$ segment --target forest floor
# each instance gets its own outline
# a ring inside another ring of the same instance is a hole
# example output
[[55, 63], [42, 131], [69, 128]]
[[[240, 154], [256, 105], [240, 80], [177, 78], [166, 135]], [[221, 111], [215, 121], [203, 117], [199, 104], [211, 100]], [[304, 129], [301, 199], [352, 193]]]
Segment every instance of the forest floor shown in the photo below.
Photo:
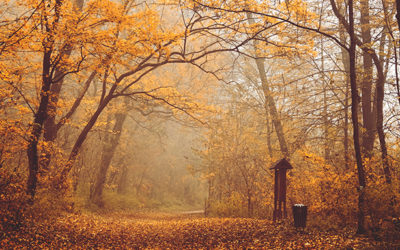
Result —
[[196, 213], [180, 214], [145, 213], [116, 213], [99, 215], [74, 213], [76, 214], [65, 214], [56, 218], [42, 220], [22, 227], [10, 233], [0, 232], [0, 249], [108, 249], [229, 249], [361, 249], [400, 249], [400, 242], [392, 242], [378, 241], [370, 237], [358, 237], [350, 230], [323, 232], [319, 230], [308, 228], [300, 232], [288, 224], [274, 224], [268, 220], [229, 218], [203, 218]]

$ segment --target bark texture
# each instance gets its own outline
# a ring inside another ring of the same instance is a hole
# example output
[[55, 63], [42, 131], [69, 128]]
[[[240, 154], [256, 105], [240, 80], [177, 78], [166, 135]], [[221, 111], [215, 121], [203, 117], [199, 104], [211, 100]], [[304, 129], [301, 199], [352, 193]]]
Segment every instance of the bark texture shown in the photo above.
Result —
[[[361, 100], [362, 108], [363, 128], [361, 150], [364, 156], [364, 157], [371, 158], [373, 149], [376, 135], [376, 124], [375, 120], [376, 116], [376, 111], [373, 104], [373, 69], [373, 61], [371, 56], [368, 52], [364, 50], [362, 55], [363, 59], [363, 76], [361, 88], [361, 92], [362, 96]], [[361, 36], [363, 44], [371, 44], [372, 39], [371, 34], [370, 22], [369, 7], [369, 0], [361, 0], [361, 17], [360, 21], [361, 25]]]

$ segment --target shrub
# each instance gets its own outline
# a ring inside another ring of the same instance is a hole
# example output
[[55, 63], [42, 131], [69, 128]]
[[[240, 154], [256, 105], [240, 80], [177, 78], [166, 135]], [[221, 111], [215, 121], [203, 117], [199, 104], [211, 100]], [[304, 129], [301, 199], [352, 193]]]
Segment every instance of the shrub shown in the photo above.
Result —
[[15, 230], [19, 228], [23, 223], [26, 220], [27, 214], [28, 197], [25, 193], [24, 185], [22, 178], [16, 174], [15, 174], [4, 169], [0, 169], [0, 231], [6, 231]]
[[223, 199], [213, 202], [210, 204], [209, 213], [211, 216], [228, 217], [246, 217], [247, 215], [247, 209], [243, 195], [237, 192], [233, 192], [230, 196], [222, 198]]

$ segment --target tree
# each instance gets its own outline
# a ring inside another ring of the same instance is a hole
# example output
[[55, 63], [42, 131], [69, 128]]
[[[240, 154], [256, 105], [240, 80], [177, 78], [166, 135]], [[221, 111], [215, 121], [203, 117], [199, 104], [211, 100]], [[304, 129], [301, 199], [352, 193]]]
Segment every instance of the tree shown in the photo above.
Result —
[[[354, 34], [352, 40], [365, 54], [366, 82], [364, 92], [364, 100], [365, 114], [370, 113], [372, 109], [370, 107], [371, 101], [369, 97], [370, 89], [369, 85], [371, 76], [369, 56], [371, 57], [376, 69], [377, 74], [376, 97], [376, 115], [375, 120], [378, 136], [380, 142], [382, 163], [387, 183], [391, 182], [391, 174], [387, 159], [387, 151], [385, 138], [385, 134], [383, 130], [383, 105], [385, 76], [381, 61], [376, 51]], [[303, 11], [301, 3], [297, 3], [300, 7], [293, 4], [286, 4], [287, 13], [283, 13], [270, 8], [268, 12], [262, 12], [256, 4], [252, 5], [247, 4], [243, 7], [234, 6], [229, 2], [224, 2], [223, 4], [209, 3], [206, 1], [194, 1], [200, 5], [206, 6], [220, 12], [237, 13], [249, 13], [270, 19], [283, 22], [305, 30], [313, 31], [330, 39], [350, 52], [350, 48], [343, 43], [329, 31], [325, 31], [323, 26], [310, 22], [306, 19], [301, 19]], [[365, 188], [365, 175], [363, 167], [362, 158], [359, 154], [359, 141], [358, 120], [357, 113], [352, 113], [353, 127], [354, 149], [358, 168], [359, 180], [359, 185]], [[349, 24], [351, 17], [348, 22], [337, 8], [335, 1], [331, 0], [331, 7], [338, 20], [345, 28], [348, 34], [352, 33]], [[352, 110], [356, 112], [353, 106], [358, 106], [357, 102], [358, 94], [353, 94], [357, 87], [356, 79], [354, 77], [352, 88]], [[366, 10], [366, 4], [364, 4], [362, 16], [364, 24], [368, 24], [368, 14]], [[370, 32], [369, 27], [363, 27], [363, 35], [365, 42], [369, 41], [368, 33]], [[371, 143], [373, 143], [373, 139], [369, 140], [368, 131], [365, 138], [365, 146], [371, 148]], [[368, 130], [372, 132], [372, 129], [370, 117], [365, 117], [365, 123], [368, 123]], [[360, 189], [360, 213], [364, 212], [362, 210], [363, 204], [363, 193]], [[359, 223], [359, 231], [364, 233], [364, 225], [360, 218]], [[355, 64], [355, 56], [351, 60]], [[359, 216], [363, 217], [363, 213]], [[354, 46], [354, 51], [357, 49]], [[352, 21], [354, 26], [354, 19]]]
[[55, 66], [52, 62], [52, 55], [55, 50], [55, 33], [58, 28], [63, 1], [59, 0], [54, 3], [54, 12], [52, 15], [48, 15], [48, 6], [43, 2], [39, 5], [40, 11], [43, 15], [44, 23], [44, 36], [42, 42], [43, 57], [42, 62], [42, 80], [40, 94], [40, 103], [37, 111], [36, 111], [32, 125], [32, 131], [28, 143], [27, 153], [29, 161], [29, 176], [27, 186], [27, 191], [33, 199], [36, 190], [37, 178], [39, 167], [39, 159], [37, 146], [42, 132], [42, 128], [44, 123], [47, 118], [47, 111], [49, 103], [49, 94], [51, 85], [54, 81], [54, 75], [53, 70]]
[[[374, 99], [372, 95], [373, 85], [373, 63], [372, 58], [367, 51], [363, 51], [363, 75], [361, 87], [361, 98], [362, 110], [363, 126], [363, 130], [361, 143], [362, 151], [366, 158], [370, 158], [371, 157], [375, 139], [376, 123], [374, 118], [376, 117], [376, 107]], [[360, 11], [361, 37], [363, 44], [370, 44], [372, 41], [371, 33], [371, 29], [369, 11], [369, 1], [361, 1]]]
[[127, 110], [122, 110], [115, 114], [115, 121], [113, 129], [111, 134], [107, 133], [103, 147], [101, 158], [97, 175], [94, 185], [93, 189], [90, 195], [90, 199], [96, 204], [102, 207], [103, 205], [102, 195], [104, 186], [106, 181], [107, 172], [109, 168], [111, 161], [112, 160], [116, 149], [118, 145], [124, 123], [127, 117]]
[[[383, 130], [383, 112], [384, 90], [385, 78], [384, 74], [384, 70], [381, 61], [378, 56], [376, 51], [368, 46], [364, 46], [361, 40], [357, 37], [355, 37], [355, 42], [360, 48], [371, 56], [377, 71], [376, 97], [376, 125], [378, 136], [380, 142], [381, 154], [383, 169], [385, 173], [386, 182], [389, 183], [391, 182], [391, 176], [390, 169], [388, 164], [387, 155], [387, 150], [386, 145], [385, 134]], [[331, 5], [334, 13], [345, 28], [346, 28], [347, 32], [350, 32], [350, 25], [340, 13], [337, 7], [335, 1], [331, 0]]]
[[[105, 20], [117, 19], [117, 30], [124, 30], [133, 40], [125, 40], [117, 35], [111, 36], [113, 45], [121, 38], [125, 43], [118, 43], [120, 47], [109, 44], [105, 49], [115, 62], [111, 60], [104, 70], [103, 85], [99, 105], [77, 138], [68, 157], [68, 162], [60, 174], [60, 183], [65, 182], [67, 176], [70, 171], [82, 145], [91, 129], [106, 106], [114, 99], [123, 96], [142, 96], [165, 104], [187, 114], [185, 106], [181, 107], [168, 99], [157, 95], [164, 91], [168, 92], [170, 88], [156, 85], [149, 88], [143, 88], [138, 85], [148, 74], [165, 65], [185, 63], [192, 64], [206, 72], [214, 73], [206, 68], [209, 59], [213, 54], [231, 51], [237, 51], [254, 38], [254, 34], [242, 36], [242, 30], [234, 30], [242, 40], [227, 40], [223, 38], [224, 33], [219, 34], [222, 27], [236, 26], [236, 19], [226, 24], [218, 24], [210, 21], [208, 16], [203, 17], [195, 10], [188, 19], [185, 13], [182, 17], [183, 30], [177, 30], [173, 32], [171, 27], [168, 31], [160, 28], [157, 13], [149, 9], [135, 14], [143, 18], [142, 15], [146, 14], [146, 18], [142, 21], [148, 24], [139, 36], [135, 33], [130, 19], [121, 19], [131, 6], [125, 5], [119, 14], [113, 13], [112, 17]], [[125, 68], [126, 62], [119, 62], [120, 58], [127, 58], [128, 62], [135, 62], [134, 65], [130, 65], [127, 70], [120, 72], [119, 68]], [[217, 41], [206, 39], [210, 32], [216, 32]], [[269, 28], [268, 27], [261, 27], [255, 31], [255, 35]], [[195, 45], [199, 41], [205, 41], [199, 51]], [[143, 49], [141, 44], [143, 38], [149, 45]], [[152, 39], [148, 41], [147, 34], [152, 34]], [[111, 72], [113, 72], [113, 79], [111, 79]], [[124, 67], [116, 66], [120, 64]], [[137, 23], [133, 25], [141, 25]]]
[[[214, 118], [205, 140], [206, 147], [198, 151], [202, 161], [202, 167], [200, 170], [204, 179], [208, 180], [209, 192], [207, 199], [207, 213], [222, 216], [245, 216], [249, 217], [266, 215], [264, 209], [261, 209], [262, 204], [265, 200], [263, 186], [266, 179], [263, 168], [266, 164], [266, 158], [264, 154], [267, 148], [265, 135], [259, 136], [265, 131], [263, 127], [257, 126], [261, 119], [257, 115], [256, 110], [248, 109], [249, 102], [240, 101], [246, 94], [240, 91], [232, 91], [232, 101], [226, 105], [225, 109], [221, 113]], [[265, 108], [261, 105], [261, 109]]]
[[352, 109], [353, 132], [354, 147], [356, 156], [357, 167], [358, 173], [359, 186], [358, 193], [359, 191], [358, 206], [358, 227], [357, 232], [363, 235], [366, 231], [364, 222], [365, 220], [365, 192], [366, 184], [364, 166], [362, 160], [359, 138], [358, 115], [358, 109], [359, 99], [357, 87], [356, 66], [356, 46], [354, 26], [354, 22], [353, 1], [349, 0], [348, 12], [349, 14], [349, 33], [350, 37], [349, 60], [350, 74], [351, 96], [352, 104], [351, 111]]
[[398, 0], [396, 0], [396, 8], [397, 12], [396, 16], [399, 29], [400, 29], [400, 1]]
[[[269, 109], [265, 111], [271, 114], [271, 119], [275, 129], [279, 142], [281, 152], [284, 157], [289, 157], [290, 153], [287, 145], [280, 118], [279, 117], [274, 99], [272, 98], [273, 94], [270, 89], [266, 75], [265, 64], [264, 66], [264, 61], [257, 52], [259, 46], [256, 40], [254, 42], [255, 59], [258, 71], [260, 76], [262, 89], [264, 94], [264, 96], [266, 103], [265, 107]], [[247, 13], [248, 21], [250, 25], [254, 25], [254, 21], [251, 13]]]
[[[48, 115], [46, 120], [44, 124], [43, 133], [43, 140], [48, 143], [52, 143], [55, 141], [58, 132], [68, 119], [74, 114], [96, 74], [95, 70], [91, 75], [85, 83], [83, 90], [70, 109], [57, 123], [56, 121], [57, 113], [61, 91], [63, 86], [66, 74], [65, 69], [65, 65], [56, 65], [54, 76], [59, 80], [52, 84], [49, 93], [50, 97], [48, 111], [47, 110]], [[67, 39], [64, 41], [64, 52], [62, 56], [64, 60], [68, 60], [73, 52], [74, 48], [72, 42]], [[82, 11], [84, 2], [83, 0], [76, 0], [72, 3], [73, 5], [73, 13], [77, 15]], [[51, 159], [51, 153], [46, 151], [41, 160], [41, 168], [47, 169]]]
[[[81, 147], [89, 132], [104, 109], [114, 98], [125, 96], [141, 96], [146, 99], [166, 104], [185, 114], [190, 105], [180, 105], [169, 98], [174, 95], [172, 88], [156, 86], [136, 87], [150, 73], [167, 64], [182, 63], [193, 65], [211, 74], [215, 74], [214, 69], [206, 68], [213, 54], [238, 50], [252, 39], [253, 35], [249, 35], [240, 30], [235, 31], [241, 39], [221, 38], [230, 36], [222, 31], [222, 27], [234, 27], [237, 23], [232, 20], [222, 26], [214, 22], [207, 16], [202, 16], [196, 11], [192, 12], [183, 5], [172, 7], [170, 11], [176, 13], [182, 10], [181, 18], [175, 26], [162, 20], [154, 5], [145, 6], [131, 1], [88, 1], [84, 6], [82, 1], [32, 1], [25, 4], [22, 0], [19, 11], [28, 13], [10, 22], [5, 22], [9, 31], [2, 33], [5, 39], [1, 41], [2, 56], [12, 57], [5, 53], [19, 46], [31, 52], [33, 60], [24, 60], [26, 53], [18, 53], [15, 61], [32, 65], [14, 73], [29, 80], [31, 84], [24, 84], [20, 95], [25, 96], [26, 105], [34, 110], [31, 134], [27, 151], [30, 166], [27, 191], [33, 199], [36, 191], [39, 171], [45, 170], [50, 163], [50, 155], [46, 148], [56, 137], [59, 130], [72, 116], [78, 108], [91, 84], [101, 78], [102, 84], [98, 107], [77, 139], [69, 155], [66, 167], [60, 170], [60, 179], [63, 183], [71, 169]], [[62, 87], [74, 81], [84, 83], [82, 91], [71, 104], [62, 111], [59, 100], [66, 97], [61, 94]], [[39, 104], [35, 110], [35, 76], [41, 76]], [[37, 72], [39, 56], [42, 61], [40, 66], [42, 73]], [[218, 40], [208, 38], [213, 32]], [[42, 136], [46, 146], [41, 148]], [[56, 117], [63, 112], [57, 123]], [[201, 48], [200, 41], [207, 44]], [[54, 161], [54, 165], [64, 165]], [[266, 29], [262, 27], [256, 33]], [[71, 24], [77, 28], [71, 29]], [[2, 63], [2, 69], [7, 65]], [[8, 5], [14, 6], [14, 2]]]

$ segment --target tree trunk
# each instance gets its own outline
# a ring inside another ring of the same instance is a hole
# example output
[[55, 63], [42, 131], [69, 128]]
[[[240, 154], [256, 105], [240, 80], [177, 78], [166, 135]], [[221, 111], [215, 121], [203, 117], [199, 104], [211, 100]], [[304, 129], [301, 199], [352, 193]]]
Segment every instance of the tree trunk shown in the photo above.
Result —
[[[48, 108], [48, 114], [47, 118], [44, 123], [43, 130], [43, 140], [47, 142], [54, 142], [57, 136], [58, 131], [55, 120], [56, 118], [57, 108], [59, 97], [62, 87], [64, 81], [64, 77], [57, 82], [53, 83], [50, 89], [50, 94]], [[40, 163], [41, 167], [44, 171], [47, 171], [51, 160], [51, 150], [48, 148], [44, 148]], [[65, 73], [57, 68], [55, 73], [56, 79]], [[65, 53], [69, 57], [72, 52], [72, 46], [70, 50]]]
[[[69, 119], [75, 112], [79, 106], [97, 73], [96, 71], [93, 71], [88, 78], [85, 83], [81, 93], [75, 100], [71, 108], [64, 117], [62, 117], [58, 123], [55, 123], [55, 116], [50, 117], [49, 116], [44, 125], [44, 133], [43, 137], [44, 141], [49, 142], [53, 142], [57, 137], [58, 132], [65, 123], [67, 119]], [[49, 151], [45, 151], [43, 157], [41, 161], [41, 166], [45, 169], [47, 169], [50, 163], [51, 159], [51, 154]], [[56, 108], [52, 106], [52, 111], [48, 113], [56, 113]], [[52, 92], [58, 90], [51, 90], [52, 96], [60, 94]], [[56, 106], [56, 103], [51, 104]], [[58, 96], [56, 101], [58, 103]]]
[[391, 173], [388, 160], [387, 157], [388, 156], [387, 151], [385, 136], [385, 134], [383, 128], [383, 112], [384, 90], [384, 85], [385, 81], [384, 79], [383, 68], [381, 67], [377, 67], [378, 69], [378, 76], [376, 92], [377, 100], [377, 114], [376, 125], [381, 151], [381, 156], [386, 182], [386, 183], [391, 184]]
[[324, 155], [325, 161], [329, 162], [330, 154], [330, 149], [331, 147], [329, 137], [329, 125], [328, 114], [327, 93], [327, 89], [325, 79], [325, 70], [324, 57], [323, 40], [321, 35], [321, 70], [322, 74], [323, 94], [323, 118], [325, 143], [324, 148]]
[[396, 17], [399, 29], [400, 31], [400, 0], [396, 0], [396, 11], [397, 9]]
[[358, 94], [356, 72], [356, 45], [354, 27], [353, 0], [349, 0], [349, 25], [350, 45], [349, 54], [350, 64], [349, 62], [350, 70], [350, 74], [351, 94], [352, 104], [351, 108], [352, 112], [353, 136], [354, 142], [354, 148], [356, 157], [358, 177], [359, 184], [358, 193], [358, 224], [357, 233], [362, 234], [366, 234], [365, 223], [365, 216], [364, 212], [365, 208], [365, 190], [366, 184], [364, 168], [362, 160], [359, 139], [358, 114], [359, 97]]
[[120, 178], [118, 184], [117, 189], [117, 193], [122, 194], [126, 193], [128, 177], [128, 168], [126, 164], [123, 164], [122, 166], [122, 170]]
[[[349, 86], [350, 78], [349, 74], [350, 70], [349, 61], [349, 53], [345, 48], [341, 47], [341, 52], [342, 60], [345, 72], [345, 80], [346, 84], [345, 91], [344, 112], [344, 140], [343, 144], [344, 148], [344, 153], [345, 169], [348, 170], [349, 168], [349, 160], [350, 162], [349, 155], [349, 132], [348, 134], [349, 120], [348, 112], [349, 106]], [[343, 28], [339, 27], [340, 31], [340, 39], [343, 44], [347, 43], [346, 42], [346, 39]]]
[[[384, 47], [386, 32], [388, 32], [388, 28], [386, 26], [381, 37], [381, 41], [379, 52], [380, 56], [378, 57], [375, 52], [373, 55], [373, 59], [376, 66], [378, 77], [376, 85], [376, 127], [380, 144], [381, 154], [382, 163], [386, 181], [387, 184], [391, 184], [392, 180], [389, 162], [387, 157], [388, 157], [384, 130], [383, 125], [383, 110], [384, 92], [386, 77], [386, 73], [384, 72], [383, 65], [384, 57], [380, 55], [384, 54]], [[396, 85], [398, 85], [397, 59], [396, 61], [395, 67], [396, 77]], [[387, 7], [385, 0], [382, 1], [384, 8]], [[386, 9], [384, 12], [386, 18], [389, 18]], [[389, 205], [393, 208], [393, 204]], [[397, 57], [395, 54], [395, 60]], [[394, 201], [394, 195], [392, 199]], [[396, 53], [396, 49], [394, 52]], [[388, 58], [390, 57], [388, 54]]]
[[51, 78], [50, 74], [51, 66], [51, 58], [52, 50], [49, 48], [45, 48], [42, 65], [43, 65], [42, 80], [42, 86], [40, 94], [40, 102], [39, 107], [37, 111], [34, 116], [34, 121], [32, 125], [32, 132], [29, 138], [28, 143], [27, 153], [29, 165], [28, 164], [29, 173], [27, 185], [27, 192], [31, 197], [32, 201], [35, 195], [38, 178], [39, 162], [38, 150], [37, 146], [42, 132], [43, 123], [44, 123], [47, 117], [47, 110], [49, 102], [49, 92], [51, 84]]
[[[384, 131], [383, 128], [383, 111], [384, 89], [385, 79], [384, 70], [380, 59], [374, 49], [369, 48], [371, 47], [364, 46], [361, 40], [354, 36], [354, 41], [363, 51], [368, 52], [371, 56], [376, 68], [378, 77], [376, 85], [376, 127], [380, 143], [381, 150], [381, 154], [386, 182], [390, 184], [391, 182], [391, 174], [388, 162], [387, 155], [387, 151]], [[349, 32], [350, 34], [350, 26], [345, 19], [339, 12], [334, 1], [335, 0], [330, 0], [333, 11], [340, 21]], [[354, 32], [354, 19], [353, 21], [353, 34]]]
[[281, 152], [282, 152], [283, 156], [288, 157], [289, 155], [289, 151], [284, 134], [282, 125], [276, 106], [275, 102], [271, 94], [271, 92], [267, 81], [264, 63], [264, 59], [258, 58], [256, 60], [257, 67], [261, 78], [263, 92], [269, 109], [269, 113], [271, 114], [271, 119], [275, 129], [279, 143]]
[[344, 155], [345, 165], [345, 169], [348, 170], [350, 165], [349, 142], [349, 130], [348, 132], [349, 126], [349, 82], [349, 78], [350, 77], [346, 76], [346, 81], [345, 98], [344, 117], [344, 146]]
[[[400, 30], [400, 0], [396, 0], [396, 17], [399, 30]], [[399, 54], [398, 56], [397, 53], [396, 48], [394, 51], [395, 55], [395, 59], [396, 59], [395, 63], [396, 75], [396, 82], [399, 94], [400, 92], [399, 89], [399, 82], [397, 66], [397, 59], [399, 55], [400, 58], [400, 51], [399, 49]], [[399, 104], [400, 102], [400, 94], [399, 95], [398, 97], [399, 99]], [[396, 46], [396, 45], [397, 44], [393, 45]], [[394, 38], [393, 40], [395, 40]]]
[[268, 153], [271, 159], [273, 158], [273, 153], [272, 149], [271, 136], [272, 134], [270, 122], [270, 116], [268, 111], [268, 107], [265, 102], [265, 104], [264, 106], [266, 113], [266, 118], [267, 136], [267, 145]]
[[98, 107], [95, 112], [90, 118], [88, 122], [79, 135], [69, 155], [68, 161], [63, 170], [61, 171], [58, 185], [58, 187], [55, 188], [61, 189], [63, 188], [67, 179], [67, 177], [72, 168], [80, 150], [82, 145], [91, 129], [95, 124], [98, 118], [104, 109], [113, 98], [112, 94], [115, 90], [117, 86], [118, 85], [113, 85], [113, 86], [110, 90], [109, 94], [101, 101]]
[[[263, 92], [270, 116], [276, 132], [280, 147], [281, 152], [285, 158], [290, 156], [289, 151], [284, 134], [282, 125], [276, 106], [275, 102], [271, 94], [271, 91], [267, 80], [264, 62], [264, 59], [258, 57], [257, 48], [257, 42], [255, 39], [254, 43], [254, 47], [256, 59], [255, 59], [258, 71], [260, 76], [262, 87]], [[248, 21], [250, 25], [255, 23], [252, 16], [251, 13], [247, 13]]]
[[252, 198], [252, 194], [251, 190], [248, 189], [247, 192], [247, 208], [248, 216], [250, 219], [253, 215], [253, 209]]
[[[60, 126], [57, 126], [56, 119], [57, 107], [59, 98], [62, 88], [64, 81], [63, 75], [67, 72], [61, 67], [64, 65], [61, 65], [56, 68], [55, 73], [55, 79], [59, 79], [57, 82], [53, 83], [50, 89], [50, 98], [48, 106], [48, 116], [44, 123], [44, 128], [43, 137], [44, 141], [48, 142], [52, 142], [56, 139], [58, 130], [59, 130]], [[45, 149], [44, 154], [41, 160], [41, 168], [47, 169], [51, 159], [51, 153]], [[82, 11], [83, 5], [84, 0], [76, 0], [74, 3], [74, 11], [77, 13]], [[67, 45], [66, 49], [62, 56], [65, 58], [69, 58], [73, 50], [73, 46]]]
[[[363, 51], [363, 77], [361, 89], [362, 95], [362, 108], [363, 128], [361, 150], [364, 156], [368, 158], [372, 156], [376, 132], [376, 124], [375, 120], [376, 114], [374, 111], [372, 98], [373, 76], [373, 61], [371, 55], [367, 51]], [[363, 44], [370, 44], [372, 39], [371, 36], [370, 20], [369, 9], [369, 0], [361, 0], [361, 36]]]
[[[363, 46], [363, 42], [354, 35], [354, 42], [365, 52], [370, 54], [375, 65], [378, 77], [377, 76], [376, 91], [376, 130], [377, 130], [380, 143], [381, 150], [381, 154], [386, 181], [387, 183], [391, 183], [391, 175], [389, 166], [387, 158], [387, 151], [384, 131], [383, 128], [383, 111], [384, 89], [385, 79], [384, 70], [380, 59], [374, 49], [366, 46]], [[334, 0], [330, 0], [332, 8], [335, 14], [343, 25], [348, 31], [350, 34], [350, 26], [345, 19], [339, 12], [335, 3]], [[354, 19], [353, 21], [353, 32], [354, 30]]]
[[[42, 73], [42, 83], [40, 97], [39, 107], [34, 116], [34, 120], [32, 126], [32, 131], [29, 137], [27, 150], [28, 162], [28, 167], [29, 173], [27, 183], [27, 192], [31, 197], [32, 202], [35, 195], [38, 180], [39, 162], [38, 148], [37, 147], [43, 129], [43, 125], [48, 116], [47, 112], [48, 110], [50, 90], [52, 82], [52, 56], [54, 45], [54, 37], [53, 30], [56, 26], [60, 17], [60, 9], [62, 4], [62, 0], [56, 0], [54, 8], [55, 17], [54, 18], [53, 23], [50, 24], [46, 15], [44, 19], [44, 25], [46, 32], [44, 40], [42, 42], [43, 46]], [[43, 14], [47, 11], [43, 10]]]
[[106, 141], [103, 150], [100, 164], [99, 169], [96, 180], [94, 185], [93, 192], [91, 195], [91, 201], [101, 207], [103, 206], [102, 194], [106, 180], [107, 173], [116, 149], [118, 145], [122, 130], [123, 124], [126, 119], [127, 115], [126, 113], [119, 113], [115, 115], [116, 119], [114, 127], [111, 135], [106, 136]]

